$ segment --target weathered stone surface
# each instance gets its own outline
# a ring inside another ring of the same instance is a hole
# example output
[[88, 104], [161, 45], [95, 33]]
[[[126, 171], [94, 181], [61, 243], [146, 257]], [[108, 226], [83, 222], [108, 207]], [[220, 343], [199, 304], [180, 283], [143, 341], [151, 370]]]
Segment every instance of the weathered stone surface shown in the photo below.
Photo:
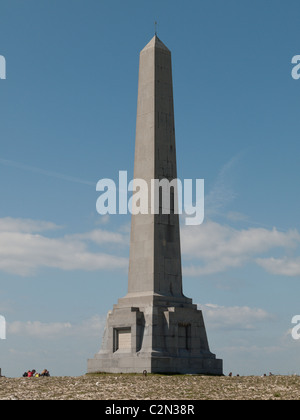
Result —
[[216, 359], [215, 355], [210, 352], [202, 313], [191, 300], [183, 295], [180, 241], [179, 218], [178, 214], [163, 214], [161, 199], [159, 214], [151, 214], [151, 204], [150, 195], [152, 179], [167, 179], [171, 181], [177, 178], [171, 54], [167, 47], [155, 36], [140, 53], [140, 61], [134, 175], [134, 179], [143, 179], [148, 183], [149, 197], [149, 213], [132, 215], [131, 230], [128, 293], [125, 297], [121, 298], [108, 315], [101, 351], [88, 361], [88, 372], [140, 372], [144, 370], [155, 373], [201, 373], [222, 375], [222, 360]]

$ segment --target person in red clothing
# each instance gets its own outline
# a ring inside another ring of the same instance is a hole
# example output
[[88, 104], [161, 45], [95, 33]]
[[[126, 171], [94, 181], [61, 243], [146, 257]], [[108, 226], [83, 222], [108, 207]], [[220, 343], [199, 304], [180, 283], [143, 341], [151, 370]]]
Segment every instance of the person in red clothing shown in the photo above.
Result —
[[28, 371], [28, 373], [27, 377], [33, 377], [33, 372], [32, 371]]

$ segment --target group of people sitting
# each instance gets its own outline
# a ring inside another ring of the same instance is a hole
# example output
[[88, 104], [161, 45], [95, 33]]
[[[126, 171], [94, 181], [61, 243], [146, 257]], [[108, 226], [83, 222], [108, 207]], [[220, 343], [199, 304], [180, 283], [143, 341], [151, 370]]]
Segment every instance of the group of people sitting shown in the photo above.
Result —
[[49, 371], [46, 369], [45, 369], [41, 372], [43, 373], [37, 373], [36, 370], [31, 370], [30, 372], [30, 370], [24, 373], [23, 376], [24, 377], [49, 377], [50, 375]]

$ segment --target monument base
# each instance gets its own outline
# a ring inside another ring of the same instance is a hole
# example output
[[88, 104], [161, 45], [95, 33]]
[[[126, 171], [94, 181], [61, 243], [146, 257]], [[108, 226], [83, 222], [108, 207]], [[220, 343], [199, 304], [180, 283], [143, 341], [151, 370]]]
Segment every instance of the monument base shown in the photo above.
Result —
[[[100, 352], [96, 354], [94, 358], [88, 360], [88, 373], [104, 372], [111, 373], [142, 373], [145, 369], [148, 373], [191, 374], [200, 374], [219, 375], [223, 374], [222, 360], [218, 359], [209, 349], [202, 312], [185, 297], [176, 298], [157, 295], [151, 296], [141, 296], [137, 299], [135, 295], [129, 295], [121, 299], [108, 314], [107, 321]], [[142, 306], [131, 306], [138, 301]]]
[[88, 373], [143, 373], [146, 369], [147, 373], [174, 374], [197, 374], [223, 376], [222, 360], [218, 359], [210, 359], [199, 357], [158, 357], [152, 356], [152, 357], [136, 355], [135, 356], [127, 355], [115, 355], [112, 357], [104, 357], [99, 355], [95, 355], [95, 359], [88, 359]]

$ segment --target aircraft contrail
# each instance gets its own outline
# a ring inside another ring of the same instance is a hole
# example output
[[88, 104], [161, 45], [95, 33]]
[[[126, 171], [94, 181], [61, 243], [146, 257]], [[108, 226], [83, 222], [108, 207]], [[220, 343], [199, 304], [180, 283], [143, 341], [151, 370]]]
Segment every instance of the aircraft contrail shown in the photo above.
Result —
[[96, 183], [97, 182], [93, 182], [82, 180], [82, 179], [63, 174], [51, 171], [49, 171], [39, 168], [27, 165], [26, 165], [13, 161], [0, 158], [0, 164], [20, 169], [25, 170], [36, 173], [55, 178], [61, 179], [67, 181], [91, 186], [95, 187]]

